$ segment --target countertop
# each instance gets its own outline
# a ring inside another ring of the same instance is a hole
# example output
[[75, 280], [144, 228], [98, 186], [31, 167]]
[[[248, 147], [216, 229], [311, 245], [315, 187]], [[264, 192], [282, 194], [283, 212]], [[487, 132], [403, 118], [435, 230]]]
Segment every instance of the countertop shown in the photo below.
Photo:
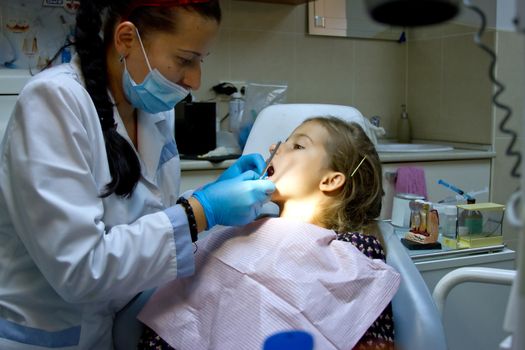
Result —
[[442, 152], [402, 152], [396, 153], [384, 152], [380, 152], [379, 156], [382, 163], [414, 162], [419, 161], [436, 161], [459, 160], [486, 159], [496, 157], [496, 152], [489, 149], [469, 149], [455, 148], [454, 150]]
[[[498, 245], [475, 248], [460, 249], [450, 248], [444, 245], [443, 245], [441, 249], [430, 249], [410, 250], [403, 246], [403, 247], [411, 258], [417, 265], [421, 265], [418, 269], [422, 270], [426, 264], [432, 264], [435, 268], [436, 264], [436, 261], [441, 261], [442, 264], [447, 264], [446, 260], [453, 259], [457, 262], [458, 259], [468, 259], [472, 260], [472, 256], [481, 256], [486, 261], [491, 259], [496, 260], [501, 259], [503, 255], [507, 259], [515, 259], [515, 251], [508, 249], [504, 244]], [[397, 227], [392, 225], [390, 220], [379, 221], [379, 225], [384, 235], [392, 231], [399, 239], [403, 238], [408, 229], [408, 228]], [[438, 241], [442, 242], [440, 233]]]
[[235, 160], [231, 159], [232, 160], [227, 160], [217, 163], [204, 160], [181, 160], [181, 171], [191, 171], [214, 170], [220, 170], [228, 168], [229, 166], [233, 164]]
[[[455, 150], [443, 152], [401, 152], [397, 153], [385, 152], [380, 152], [379, 156], [382, 163], [420, 162], [423, 161], [448, 161], [463, 160], [484, 159], [488, 159], [496, 157], [496, 152], [485, 149], [469, 149], [455, 148]], [[234, 160], [229, 160], [217, 163], [213, 163], [205, 160], [181, 160], [181, 170], [186, 171], [209, 170], [216, 170], [225, 169], [233, 164]]]

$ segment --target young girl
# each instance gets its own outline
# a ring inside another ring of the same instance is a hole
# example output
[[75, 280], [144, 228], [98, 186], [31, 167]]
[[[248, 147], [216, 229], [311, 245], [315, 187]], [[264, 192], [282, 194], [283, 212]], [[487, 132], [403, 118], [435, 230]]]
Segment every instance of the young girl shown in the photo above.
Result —
[[[280, 206], [280, 217], [298, 220], [336, 231], [338, 240], [350, 242], [369, 258], [386, 260], [379, 238], [364, 233], [380, 234], [373, 222], [380, 214], [383, 191], [381, 165], [374, 146], [359, 125], [346, 122], [334, 117], [316, 117], [304, 121], [279, 148], [272, 161], [267, 174], [277, 187], [271, 199]], [[391, 306], [389, 304], [369, 328], [354, 348], [359, 349], [392, 349], [394, 332]], [[150, 329], [146, 328], [140, 344], [140, 349], [170, 349], [170, 346]]]

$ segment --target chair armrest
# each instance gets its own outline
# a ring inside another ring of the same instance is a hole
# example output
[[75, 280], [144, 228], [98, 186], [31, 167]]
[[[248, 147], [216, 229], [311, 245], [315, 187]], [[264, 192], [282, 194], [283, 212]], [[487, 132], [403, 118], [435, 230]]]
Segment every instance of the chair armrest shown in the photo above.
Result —
[[451, 271], [441, 278], [435, 287], [432, 295], [440, 314], [442, 315], [446, 299], [450, 291], [456, 286], [465, 282], [474, 282], [495, 284], [510, 285], [512, 284], [516, 276], [516, 271], [493, 268], [479, 267], [463, 267]]

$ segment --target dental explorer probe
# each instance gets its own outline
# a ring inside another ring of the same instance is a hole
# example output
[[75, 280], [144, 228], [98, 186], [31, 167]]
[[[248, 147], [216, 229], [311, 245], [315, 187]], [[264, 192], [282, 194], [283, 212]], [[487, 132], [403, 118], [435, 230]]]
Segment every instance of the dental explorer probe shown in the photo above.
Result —
[[274, 156], [276, 153], [281, 143], [281, 141], [279, 141], [276, 145], [274, 149], [270, 155], [266, 163], [266, 165], [264, 169], [259, 178], [260, 179], [262, 179], [266, 173]]

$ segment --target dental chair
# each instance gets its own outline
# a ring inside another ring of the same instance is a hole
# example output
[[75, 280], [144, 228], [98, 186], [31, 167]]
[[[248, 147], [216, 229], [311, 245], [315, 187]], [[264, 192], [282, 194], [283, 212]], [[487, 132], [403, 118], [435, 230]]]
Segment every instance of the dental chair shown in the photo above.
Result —
[[[400, 350], [442, 350], [447, 349], [444, 330], [439, 312], [429, 291], [422, 277], [389, 222], [380, 222], [379, 226], [383, 235], [388, 264], [396, 269], [401, 275], [402, 279], [397, 293], [392, 302], [395, 331], [395, 340], [396, 348]], [[249, 135], [242, 154], [261, 153], [266, 159], [269, 155], [269, 146], [279, 141], [284, 141], [299, 124], [305, 119], [316, 116], [335, 116], [350, 122], [355, 122], [361, 125], [373, 143], [378, 144], [373, 125], [355, 108], [348, 106], [324, 104], [279, 104], [269, 106], [262, 110], [257, 117]], [[266, 207], [262, 211], [269, 212], [277, 209]]]
[[[395, 331], [396, 350], [446, 350], [444, 331], [439, 313], [426, 285], [403, 245], [395, 234], [389, 222], [380, 222], [379, 225], [383, 235], [388, 264], [397, 270], [401, 275], [401, 282], [397, 293], [392, 302]], [[356, 122], [362, 127], [374, 144], [378, 144], [373, 125], [355, 108], [348, 106], [324, 104], [279, 104], [269, 106], [262, 110], [257, 117], [246, 142], [243, 154], [259, 153], [266, 159], [269, 155], [269, 146], [279, 141], [284, 141], [299, 124], [305, 119], [316, 116], [335, 116], [350, 122]], [[152, 291], [143, 293], [116, 316], [114, 329], [115, 349], [131, 349], [138, 341], [142, 327], [135, 317], [149, 297]], [[278, 210], [275, 205], [262, 209], [271, 216], [278, 216]]]

